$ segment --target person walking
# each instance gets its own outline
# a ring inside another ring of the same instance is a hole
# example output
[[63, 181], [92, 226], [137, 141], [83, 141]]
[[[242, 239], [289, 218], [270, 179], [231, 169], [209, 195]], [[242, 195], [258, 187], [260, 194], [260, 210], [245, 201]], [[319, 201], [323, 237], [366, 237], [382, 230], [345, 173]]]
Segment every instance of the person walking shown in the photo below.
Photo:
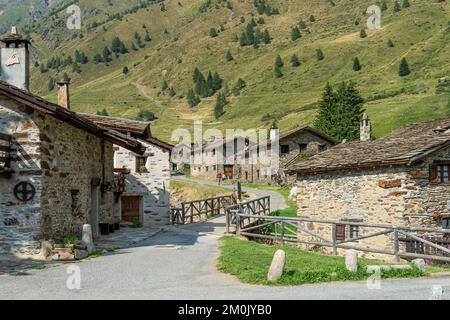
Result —
[[218, 180], [218, 184], [220, 187], [222, 179], [222, 174], [219, 170], [216, 175], [216, 179]]

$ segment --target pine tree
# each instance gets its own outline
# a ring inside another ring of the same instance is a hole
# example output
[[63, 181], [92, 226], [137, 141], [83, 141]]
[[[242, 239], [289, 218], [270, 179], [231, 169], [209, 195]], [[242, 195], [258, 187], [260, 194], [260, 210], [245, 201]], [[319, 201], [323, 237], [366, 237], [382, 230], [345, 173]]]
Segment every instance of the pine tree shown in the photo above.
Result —
[[138, 51], [138, 49], [135, 45], [134, 42], [133, 42], [131, 47], [133, 51]]
[[169, 86], [166, 80], [164, 80], [162, 86], [162, 91], [166, 91], [169, 87]]
[[152, 40], [150, 35], [147, 30], [144, 40], [147, 42], [151, 42]]
[[294, 54], [291, 59], [291, 63], [292, 67], [297, 67], [301, 65], [300, 61], [297, 55], [295, 54]]
[[122, 73], [125, 75], [128, 75], [129, 73], [129, 69], [126, 65], [123, 69]]
[[97, 111], [97, 115], [102, 116], [109, 116], [109, 115], [106, 109], [101, 110], [103, 111]]
[[216, 119], [220, 118], [224, 113], [224, 108], [228, 103], [228, 102], [225, 95], [221, 93], [219, 93], [217, 97], [217, 98], [214, 110], [214, 114]]
[[265, 29], [264, 33], [263, 31], [263, 40], [264, 44], [270, 44], [272, 39], [271, 38], [270, 34], [269, 33], [268, 29]]
[[277, 55], [275, 62], [275, 66], [279, 68], [282, 68], [284, 65], [284, 63], [280, 55]]
[[283, 75], [281, 68], [276, 65], [274, 69], [274, 73], [276, 78], [280, 78], [284, 76]]
[[138, 47], [142, 48], [145, 45], [142, 43], [142, 39], [138, 32], [135, 32], [134, 37], [135, 40]]
[[68, 83], [72, 80], [71, 79], [68, 75], [67, 73], [64, 73], [63, 77], [63, 81]]
[[359, 128], [361, 117], [364, 111], [363, 107], [364, 101], [353, 82], [343, 82], [335, 92], [331, 85], [327, 84], [324, 91], [322, 99], [319, 105], [319, 111], [314, 124], [315, 128], [341, 141], [345, 139], [350, 141], [359, 139], [360, 126]]
[[381, 9], [382, 11], [386, 11], [388, 8], [387, 1], [385, 0], [382, 2]]
[[72, 66], [72, 71], [77, 73], [81, 73], [81, 69], [80, 65], [76, 62], [74, 62]]
[[234, 60], [234, 59], [230, 51], [231, 50], [228, 50], [226, 56], [226, 61], [229, 62]]
[[318, 61], [324, 60], [325, 57], [324, 54], [321, 49], [317, 49], [316, 52], [316, 57]]
[[355, 59], [354, 57], [353, 64], [353, 70], [356, 71], [356, 72], [361, 70], [362, 68], [362, 67], [358, 58], [357, 56]]
[[214, 37], [213, 38], [218, 36], [217, 30], [215, 28], [211, 28], [210, 31], [210, 37]]
[[102, 60], [102, 58], [100, 54], [98, 53], [94, 56], [93, 63], [95, 64], [99, 64]]
[[407, 58], [403, 58], [400, 63], [399, 70], [399, 75], [402, 77], [409, 75], [411, 73], [410, 70], [409, 65], [406, 59]]
[[222, 88], [223, 80], [217, 72], [215, 72], [212, 77], [212, 87], [214, 91], [214, 93], [221, 89]]
[[246, 86], [246, 84], [244, 80], [240, 78], [239, 78], [237, 82], [234, 87], [233, 86], [232, 92], [234, 96], [239, 96], [241, 92]]
[[297, 39], [301, 38], [301, 33], [298, 27], [294, 27], [291, 32], [291, 37], [292, 41], [296, 41]]
[[403, 8], [407, 8], [410, 7], [410, 4], [408, 0], [403, 0], [402, 8], [403, 6]]
[[111, 52], [108, 47], [105, 47], [103, 51], [103, 61], [106, 63], [110, 62], [111, 59], [110, 58]]
[[309, 17], [309, 21], [313, 23], [314, 22], [316, 21], [315, 17], [316, 16], [312, 15]]
[[306, 29], [307, 27], [304, 21], [301, 19], [299, 22], [299, 28], [302, 29]]
[[360, 38], [366, 38], [367, 36], [367, 34], [365, 30], [363, 28], [360, 32]]
[[55, 87], [55, 82], [53, 78], [50, 78], [48, 84], [48, 89], [49, 91], [53, 91]]
[[388, 47], [392, 47], [391, 48], [395, 47], [395, 45], [391, 39], [389, 39], [388, 42]]
[[199, 96], [194, 93], [194, 90], [190, 89], [187, 94], [187, 99], [188, 103], [191, 108], [196, 106], [200, 103], [200, 99]]
[[399, 12], [401, 11], [401, 7], [398, 1], [395, 1], [394, 6], [394, 12]]

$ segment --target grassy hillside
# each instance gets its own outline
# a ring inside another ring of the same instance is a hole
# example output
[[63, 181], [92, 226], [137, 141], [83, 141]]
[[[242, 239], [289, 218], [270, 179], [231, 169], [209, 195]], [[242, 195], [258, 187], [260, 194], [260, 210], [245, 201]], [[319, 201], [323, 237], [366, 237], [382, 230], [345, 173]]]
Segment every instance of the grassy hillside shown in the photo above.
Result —
[[[138, 0], [58, 1], [53, 10], [29, 28], [36, 58], [42, 64], [54, 56], [64, 58], [78, 50], [86, 53], [91, 62], [81, 66], [81, 73], [72, 72], [71, 66], [41, 74], [38, 67], [33, 68], [33, 91], [52, 99], [56, 99], [56, 91], [48, 92], [48, 77], [59, 78], [67, 71], [73, 82], [73, 106], [74, 110], [94, 112], [105, 109], [112, 115], [134, 118], [141, 109], [153, 111], [159, 119], [154, 122], [153, 132], [158, 136], [168, 139], [173, 129], [180, 127], [191, 128], [193, 120], [203, 120], [207, 127], [224, 128], [237, 128], [268, 127], [276, 118], [283, 131], [312, 123], [316, 111], [315, 104], [319, 99], [326, 82], [336, 83], [345, 80], [355, 80], [367, 101], [366, 108], [374, 123], [375, 135], [379, 137], [404, 124], [431, 119], [449, 114], [449, 93], [435, 94], [439, 79], [450, 75], [450, 2], [437, 3], [433, 0], [409, 0], [411, 6], [394, 13], [394, 0], [387, 0], [388, 9], [382, 13], [382, 30], [367, 30], [367, 38], [360, 38], [360, 29], [365, 28], [367, 17], [363, 13], [367, 8], [367, 1], [359, 0], [282, 0], [267, 0], [268, 4], [279, 10], [280, 15], [264, 16], [265, 24], [259, 26], [260, 30], [268, 29], [273, 40], [267, 45], [241, 47], [235, 36], [241, 35], [252, 17], [260, 18], [252, 1], [228, 1], [210, 0], [166, 0], [164, 12], [158, 3], [126, 13]], [[247, 86], [238, 97], [231, 95], [223, 116], [217, 121], [213, 115], [215, 97], [204, 99], [197, 107], [189, 108], [185, 97], [188, 90], [193, 87], [192, 72], [197, 67], [204, 73], [217, 71], [231, 89], [240, 77], [245, 80]], [[114, 56], [108, 67], [104, 63], [92, 64], [94, 55], [103, 51], [117, 35], [129, 49], [129, 54]], [[83, 30], [71, 32], [65, 28], [65, 4], [76, 2], [83, 11]], [[136, 31], [144, 38], [147, 29], [153, 40], [137, 51], [130, 49]], [[291, 30], [301, 19], [305, 22], [309, 32], [302, 30], [302, 37], [294, 42], [291, 38]], [[275, 78], [273, 68], [277, 53], [284, 59], [283, 77]], [[398, 70], [400, 61], [404, 57], [408, 60], [412, 73], [406, 77], [399, 77]], [[176, 92], [175, 97], [161, 91], [164, 79]], [[296, 69], [289, 65], [292, 54], [297, 54], [302, 65]], [[353, 72], [352, 61], [357, 56], [362, 63], [362, 71]], [[216, 37], [210, 37], [210, 28], [219, 29], [222, 24], [224, 30]], [[121, 13], [123, 18], [107, 21], [108, 15]], [[326, 57], [318, 62], [315, 53], [320, 48]], [[224, 57], [229, 49], [235, 59], [228, 63]], [[131, 72], [126, 77], [122, 72], [125, 65]], [[387, 47], [389, 38], [394, 42], [395, 47]], [[308, 21], [312, 14], [316, 22]]]

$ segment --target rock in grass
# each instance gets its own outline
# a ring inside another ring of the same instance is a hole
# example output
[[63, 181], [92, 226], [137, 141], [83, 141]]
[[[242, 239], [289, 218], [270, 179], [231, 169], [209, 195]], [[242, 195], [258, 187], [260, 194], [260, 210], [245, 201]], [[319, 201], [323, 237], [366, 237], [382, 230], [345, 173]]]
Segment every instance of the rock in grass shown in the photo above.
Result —
[[425, 272], [426, 264], [424, 259], [416, 259], [412, 261], [412, 264], [418, 268], [421, 272]]
[[282, 277], [285, 267], [286, 259], [286, 255], [285, 251], [281, 250], [278, 250], [275, 254], [270, 268], [268, 274], [268, 281], [277, 281]]
[[346, 267], [346, 269], [350, 272], [358, 272], [358, 252], [355, 250], [348, 250], [346, 253], [345, 261]]
[[92, 229], [91, 225], [87, 224], [83, 226], [82, 235], [82, 244], [87, 247], [87, 250], [89, 254], [93, 253], [95, 250], [95, 246], [94, 246]]

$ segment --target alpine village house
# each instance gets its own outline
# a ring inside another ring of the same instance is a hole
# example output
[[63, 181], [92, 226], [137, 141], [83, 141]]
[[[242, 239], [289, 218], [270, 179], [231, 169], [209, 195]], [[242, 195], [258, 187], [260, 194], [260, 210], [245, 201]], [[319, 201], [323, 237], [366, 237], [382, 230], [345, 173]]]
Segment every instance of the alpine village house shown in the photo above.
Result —
[[3, 44], [0, 53], [0, 254], [5, 256], [24, 257], [39, 253], [41, 241], [48, 240], [61, 244], [65, 236], [80, 235], [84, 224], [91, 224], [94, 238], [118, 229], [121, 221], [138, 221], [147, 226], [161, 225], [169, 223], [169, 190], [171, 146], [151, 136], [149, 124], [137, 121], [78, 114], [70, 110], [69, 84], [63, 81], [59, 82], [59, 105], [52, 103], [30, 93], [29, 88], [30, 63], [29, 42], [21, 37], [13, 27], [12, 34], [0, 39]]
[[[300, 159], [304, 159], [335, 146], [338, 142], [334, 139], [310, 127], [301, 127], [279, 135], [277, 128], [272, 128], [270, 132], [270, 140], [279, 138], [279, 169], [275, 174], [272, 170], [270, 165], [260, 162], [252, 164], [249, 157], [253, 150], [255, 154], [259, 154], [259, 148], [256, 144], [245, 140], [245, 150], [240, 151], [235, 140], [234, 154], [231, 158], [226, 154], [227, 143], [221, 145], [204, 143], [201, 165], [196, 165], [192, 159], [191, 162], [195, 164], [191, 166], [191, 175], [195, 177], [200, 177], [210, 179], [215, 179], [217, 172], [224, 173], [227, 179], [238, 179], [243, 182], [252, 183], [271, 183], [276, 182], [286, 184], [293, 184], [289, 175], [286, 175], [287, 169], [290, 165]], [[226, 158], [225, 164], [219, 164], [217, 158], [226, 155]], [[244, 157], [245, 152], [245, 163], [241, 164], [236, 160], [241, 156]], [[272, 142], [268, 147], [268, 156], [270, 157], [272, 149]], [[254, 151], [256, 147], [258, 150]]]
[[[298, 161], [289, 168], [297, 174], [297, 194], [298, 216], [326, 220], [343, 221], [439, 228], [450, 229], [450, 187], [449, 183], [450, 159], [450, 118], [406, 126], [381, 139], [371, 140], [371, 122], [365, 114], [361, 123], [361, 142], [344, 142], [322, 153], [305, 160]], [[363, 231], [358, 226], [337, 225], [337, 240], [346, 240], [358, 237]], [[358, 243], [392, 250], [392, 235], [362, 240]], [[311, 223], [307, 225], [311, 231], [319, 228], [323, 236], [330, 236], [332, 229]], [[401, 244], [408, 250], [407, 239]]]

